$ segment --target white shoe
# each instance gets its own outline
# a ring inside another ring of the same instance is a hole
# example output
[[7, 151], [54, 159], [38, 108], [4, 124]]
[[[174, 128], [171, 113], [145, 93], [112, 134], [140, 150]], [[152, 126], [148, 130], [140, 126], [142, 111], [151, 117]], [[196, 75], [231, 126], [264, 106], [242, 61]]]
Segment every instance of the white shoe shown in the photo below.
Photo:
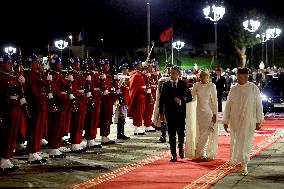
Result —
[[2, 169], [11, 168], [14, 166], [10, 161], [9, 159], [1, 158], [1, 167]]
[[84, 149], [79, 145], [81, 144], [72, 144], [71, 149], [71, 151], [75, 151], [82, 150]]
[[42, 160], [41, 159], [43, 158], [36, 153], [29, 153], [28, 156], [28, 161]]
[[102, 136], [101, 143], [102, 144], [115, 144], [115, 141], [108, 138], [109, 137]]
[[46, 146], [48, 143], [49, 142], [45, 139], [41, 139], [40, 145], [42, 146]]
[[146, 127], [145, 130], [147, 132], [152, 132], [156, 131], [155, 128], [154, 129], [151, 125], [150, 127]]
[[49, 155], [61, 155], [62, 154], [60, 150], [58, 149], [50, 149], [49, 151]]
[[88, 147], [96, 145], [95, 144], [95, 140], [93, 139], [91, 140], [87, 140], [87, 145], [86, 146]]
[[134, 135], [137, 135], [138, 133], [138, 131], [139, 127], [135, 126], [134, 127]]

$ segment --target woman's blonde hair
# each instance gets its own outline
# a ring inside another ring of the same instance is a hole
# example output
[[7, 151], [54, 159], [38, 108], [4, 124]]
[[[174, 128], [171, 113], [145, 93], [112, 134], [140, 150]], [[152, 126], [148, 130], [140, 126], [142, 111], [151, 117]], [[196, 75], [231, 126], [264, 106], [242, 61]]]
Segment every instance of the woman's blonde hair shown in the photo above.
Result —
[[198, 73], [198, 78], [200, 78], [200, 75], [203, 73], [205, 73], [209, 78], [210, 74], [208, 69], [200, 69]]

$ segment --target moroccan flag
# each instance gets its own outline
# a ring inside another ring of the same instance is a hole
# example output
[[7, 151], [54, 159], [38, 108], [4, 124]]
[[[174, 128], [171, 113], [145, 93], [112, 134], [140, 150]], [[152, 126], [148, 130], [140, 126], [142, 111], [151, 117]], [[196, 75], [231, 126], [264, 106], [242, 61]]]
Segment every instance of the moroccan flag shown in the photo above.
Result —
[[171, 24], [171, 26], [167, 28], [167, 29], [160, 33], [160, 41], [163, 42], [167, 42], [171, 41], [173, 34], [173, 27]]

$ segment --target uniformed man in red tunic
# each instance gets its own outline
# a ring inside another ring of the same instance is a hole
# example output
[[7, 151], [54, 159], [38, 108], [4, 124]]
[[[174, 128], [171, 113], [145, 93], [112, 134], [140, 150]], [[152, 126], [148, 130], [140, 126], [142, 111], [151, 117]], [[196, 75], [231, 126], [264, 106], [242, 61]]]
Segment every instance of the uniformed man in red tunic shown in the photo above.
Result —
[[142, 71], [143, 70], [142, 63], [140, 60], [136, 60], [133, 64], [134, 70], [130, 74], [130, 87], [129, 92], [130, 96], [129, 102], [128, 117], [134, 118], [133, 119], [133, 124], [135, 128], [134, 131], [134, 135], [144, 135], [145, 131], [142, 127], [143, 116], [145, 108], [146, 92], [146, 86], [144, 77]]
[[72, 112], [72, 114], [70, 124], [70, 135], [71, 149], [72, 152], [83, 152], [84, 150], [82, 146], [80, 144], [82, 141], [82, 136], [84, 127], [84, 123], [87, 105], [87, 98], [85, 94], [84, 87], [86, 78], [79, 76], [80, 65], [80, 61], [79, 57], [75, 57], [71, 59], [71, 66], [73, 70], [69, 72], [68, 81], [71, 82], [72, 88], [70, 92], [69, 90], [69, 97], [72, 93], [72, 97], [70, 98], [69, 105], [71, 105], [70, 109], [68, 110]]
[[157, 82], [157, 75], [152, 69], [152, 65], [147, 65], [145, 69], [145, 80], [147, 88], [150, 89], [149, 92], [150, 93], [147, 93], [145, 105], [145, 109], [143, 117], [145, 129], [146, 132], [153, 132], [157, 131], [153, 127], [152, 118], [154, 107], [155, 102], [156, 98]]
[[47, 109], [46, 92], [45, 88], [47, 84], [46, 78], [43, 77], [43, 69], [41, 66], [40, 61], [36, 55], [33, 55], [28, 58], [27, 62], [31, 70], [25, 71], [24, 75], [26, 79], [26, 92], [27, 100], [30, 105], [31, 115], [32, 119], [28, 123], [26, 138], [27, 140], [28, 164], [40, 164], [46, 162], [47, 160], [41, 157], [38, 153], [41, 150], [40, 145], [43, 129], [47, 121]]
[[109, 69], [109, 60], [104, 58], [101, 62], [101, 74], [100, 72], [101, 86], [102, 97], [101, 100], [102, 102], [100, 111], [100, 119], [99, 124], [100, 130], [100, 134], [102, 138], [101, 141], [102, 144], [115, 144], [115, 141], [110, 139], [108, 136], [110, 133], [110, 125], [112, 124], [113, 108], [114, 103], [116, 99], [116, 97], [114, 93], [115, 92], [113, 84], [113, 77], [108, 73]]
[[63, 113], [67, 111], [66, 110], [67, 100], [72, 98], [72, 95], [68, 96], [67, 91], [68, 84], [67, 80], [61, 73], [62, 66], [60, 57], [56, 56], [51, 59], [50, 64], [52, 70], [47, 76], [47, 81], [52, 81], [52, 91], [49, 91], [48, 97], [50, 101], [56, 103], [50, 107], [49, 112], [49, 120], [48, 122], [49, 126], [48, 137], [49, 157], [52, 158], [65, 158], [66, 154], [62, 153], [59, 149], [61, 143], [65, 128], [65, 124], [66, 118]]
[[87, 103], [87, 109], [85, 119], [85, 139], [87, 140], [87, 144], [86, 147], [89, 148], [100, 148], [102, 147], [100, 142], [95, 141], [97, 133], [97, 129], [99, 124], [100, 115], [101, 97], [102, 95], [100, 89], [101, 86], [100, 81], [100, 75], [96, 67], [95, 61], [90, 57], [88, 57], [85, 62], [85, 69], [84, 76], [86, 79], [85, 88], [87, 95], [88, 98]]
[[0, 165], [2, 173], [6, 173], [17, 170], [19, 167], [13, 164], [10, 160], [13, 156], [13, 152], [15, 147], [17, 134], [20, 125], [19, 123], [20, 119], [19, 118], [21, 114], [21, 106], [27, 101], [23, 98], [19, 98], [20, 94], [19, 88], [20, 82], [24, 82], [24, 78], [19, 77], [12, 75], [12, 65], [11, 58], [8, 54], [4, 54], [0, 59], [0, 88], [1, 86], [0, 93], [0, 115], [1, 119], [0, 128], [0, 155], [1, 161]]

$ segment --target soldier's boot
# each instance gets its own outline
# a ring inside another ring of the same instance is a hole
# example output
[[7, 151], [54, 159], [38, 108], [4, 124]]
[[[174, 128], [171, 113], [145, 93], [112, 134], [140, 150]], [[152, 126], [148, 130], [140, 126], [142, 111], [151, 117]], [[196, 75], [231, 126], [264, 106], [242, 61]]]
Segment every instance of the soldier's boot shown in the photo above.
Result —
[[117, 139], [121, 139], [126, 140], [131, 138], [129, 137], [127, 137], [124, 133], [125, 119], [123, 118], [118, 118], [117, 129]]

